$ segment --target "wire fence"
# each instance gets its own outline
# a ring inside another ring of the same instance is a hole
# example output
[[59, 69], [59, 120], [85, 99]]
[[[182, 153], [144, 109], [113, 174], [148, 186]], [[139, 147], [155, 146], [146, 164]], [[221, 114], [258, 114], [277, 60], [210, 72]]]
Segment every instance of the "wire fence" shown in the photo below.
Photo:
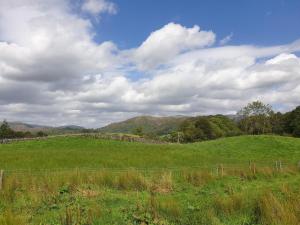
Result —
[[0, 139], [0, 144], [9, 144], [15, 142], [19, 142], [35, 140], [43, 140], [52, 138], [65, 137], [82, 137], [98, 139], [110, 140], [114, 140], [130, 142], [137, 142], [153, 144], [171, 144], [171, 142], [167, 142], [159, 140], [141, 137], [135, 135], [116, 133], [68, 133], [70, 134], [66, 134], [52, 135], [40, 137], [24, 138], [10, 138]]
[[62, 173], [81, 172], [94, 173], [99, 172], [122, 173], [132, 171], [136, 171], [142, 173], [149, 173], [165, 171], [176, 173], [184, 171], [188, 171], [197, 170], [201, 171], [224, 170], [245, 170], [253, 168], [258, 169], [270, 168], [276, 170], [282, 170], [288, 168], [298, 168], [300, 171], [300, 161], [296, 162], [292, 162], [279, 160], [277, 161], [250, 161], [246, 163], [241, 164], [234, 164], [218, 163], [211, 165], [191, 166], [169, 167], [119, 167], [121, 168], [113, 167], [85, 167], [63, 168], [39, 169], [6, 169], [2, 168], [3, 171], [5, 171], [5, 174], [18, 174], [23, 175], [30, 174], [34, 175]]

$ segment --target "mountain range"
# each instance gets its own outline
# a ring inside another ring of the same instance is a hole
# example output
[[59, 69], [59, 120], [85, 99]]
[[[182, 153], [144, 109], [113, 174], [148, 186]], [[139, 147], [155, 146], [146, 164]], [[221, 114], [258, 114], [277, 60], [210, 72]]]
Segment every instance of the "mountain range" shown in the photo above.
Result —
[[[37, 133], [38, 131], [42, 131], [48, 134], [56, 134], [73, 133], [77, 133], [85, 129], [84, 127], [73, 125], [60, 126], [56, 127], [41, 125], [24, 123], [22, 122], [8, 122], [9, 125], [11, 129], [12, 129], [15, 131], [20, 131], [24, 132], [28, 131], [32, 133]], [[3, 123], [1, 122], [0, 122], [1, 125]]]
[[[119, 122], [112, 123], [106, 126], [96, 129], [90, 129], [97, 132], [116, 133], [126, 133], [133, 134], [139, 129], [145, 134], [149, 134], [164, 135], [170, 133], [178, 128], [182, 122], [191, 117], [185, 116], [168, 116], [164, 117], [152, 116], [139, 116], [132, 118]], [[28, 131], [34, 133], [41, 131], [50, 134], [78, 133], [82, 132], [87, 129], [81, 126], [72, 125], [60, 126], [56, 127], [40, 125], [24, 123], [20, 122], [8, 122], [11, 128], [16, 131]], [[239, 118], [235, 115], [227, 115], [227, 117], [234, 120]]]

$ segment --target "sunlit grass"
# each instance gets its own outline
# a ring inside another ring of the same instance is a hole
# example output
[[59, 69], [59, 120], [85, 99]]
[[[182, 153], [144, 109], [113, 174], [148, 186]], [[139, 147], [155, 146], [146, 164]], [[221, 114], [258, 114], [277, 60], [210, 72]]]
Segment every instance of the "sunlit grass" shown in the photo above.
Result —
[[[232, 225], [236, 224], [259, 225], [295, 225], [300, 223], [300, 207], [298, 199], [300, 198], [300, 169], [297, 165], [300, 144], [298, 139], [269, 136], [241, 137], [184, 145], [155, 145], [77, 138], [56, 139], [37, 142], [33, 141], [6, 145], [0, 145], [0, 164], [4, 171], [3, 187], [0, 193], [0, 225], [29, 224], [125, 224], [175, 224]], [[282, 161], [282, 167], [275, 166], [275, 161]]]

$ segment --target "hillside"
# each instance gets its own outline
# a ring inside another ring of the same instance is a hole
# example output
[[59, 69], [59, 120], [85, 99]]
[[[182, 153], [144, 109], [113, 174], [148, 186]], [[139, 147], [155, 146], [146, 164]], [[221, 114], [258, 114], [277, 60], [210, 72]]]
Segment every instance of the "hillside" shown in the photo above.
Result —
[[[0, 145], [0, 164], [6, 176], [0, 194], [1, 209], [0, 224], [22, 225], [33, 224], [104, 224], [108, 225], [149, 224], [179, 225], [184, 224], [199, 225], [234, 224], [263, 225], [277, 224], [294, 225], [299, 224], [300, 173], [297, 164], [300, 157], [300, 139], [276, 136], [240, 136], [188, 144], [149, 144], [95, 139], [88, 137], [57, 137]], [[275, 161], [282, 161], [282, 167], [275, 167]]]
[[103, 132], [114, 133], [135, 133], [136, 129], [141, 128], [142, 128], [142, 132], [146, 134], [150, 134], [153, 133], [157, 135], [162, 135], [167, 134], [177, 129], [182, 122], [189, 117], [179, 116], [162, 117], [146, 116], [138, 116], [140, 117], [135, 117], [121, 122], [113, 123], [99, 129], [99, 131]]
[[[8, 122], [9, 125], [12, 130], [17, 131], [27, 132], [28, 131], [32, 133], [37, 133], [38, 131], [42, 131], [48, 134], [55, 134], [74, 133], [79, 132], [86, 128], [78, 126], [73, 125], [69, 125], [56, 127], [40, 125], [24, 123], [20, 122]], [[0, 126], [2, 123], [3, 122], [0, 122]]]
[[0, 145], [0, 164], [2, 169], [40, 169], [63, 168], [100, 168], [104, 167], [115, 168], [126, 168], [130, 167], [143, 168], [189, 167], [198, 166], [210, 166], [214, 167], [220, 163], [231, 165], [238, 165], [247, 166], [249, 160], [268, 165], [273, 165], [275, 160], [283, 160], [287, 162], [296, 164], [300, 157], [300, 139], [287, 137], [273, 136], [239, 136], [237, 137], [223, 138], [211, 141], [207, 141], [190, 144], [148, 144], [127, 142], [79, 137], [55, 138], [50, 138], [46, 140], [21, 142], [4, 145]]

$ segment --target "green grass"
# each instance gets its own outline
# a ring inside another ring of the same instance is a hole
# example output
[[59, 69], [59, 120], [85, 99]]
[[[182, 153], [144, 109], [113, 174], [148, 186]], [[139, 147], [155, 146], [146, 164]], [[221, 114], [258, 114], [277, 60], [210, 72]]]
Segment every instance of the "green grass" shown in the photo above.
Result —
[[[163, 225], [288, 225], [300, 225], [300, 171], [296, 164], [300, 159], [300, 139], [274, 136], [240, 136], [199, 143], [180, 145], [175, 144], [159, 145], [102, 140], [75, 137], [63, 138], [51, 138], [47, 140], [19, 142], [0, 146], [0, 167], [6, 171], [3, 188], [0, 192], [0, 225], [44, 224], [51, 225], [91, 224], [118, 225], [140, 224]], [[282, 160], [285, 164], [279, 172], [274, 166], [275, 160]], [[217, 173], [217, 167], [220, 163], [224, 164], [224, 173]], [[249, 160], [256, 163], [256, 169], [247, 167]], [[103, 166], [111, 169], [102, 170]], [[139, 170], [146, 167], [150, 170]]]
[[61, 138], [53, 138], [46, 140], [21, 142], [4, 145], [0, 145], [0, 168], [7, 170], [45, 169], [66, 168], [127, 168], [131, 167], [138, 168], [155, 168], [207, 166], [215, 166], [221, 163], [229, 165], [247, 165], [249, 160], [251, 160], [259, 164], [270, 164], [277, 160], [294, 164], [300, 160], [300, 139], [286, 137], [272, 136], [240, 136], [209, 141], [191, 144], [163, 144], [159, 145], [155, 144], [134, 143], [86, 138], [75, 137]]

